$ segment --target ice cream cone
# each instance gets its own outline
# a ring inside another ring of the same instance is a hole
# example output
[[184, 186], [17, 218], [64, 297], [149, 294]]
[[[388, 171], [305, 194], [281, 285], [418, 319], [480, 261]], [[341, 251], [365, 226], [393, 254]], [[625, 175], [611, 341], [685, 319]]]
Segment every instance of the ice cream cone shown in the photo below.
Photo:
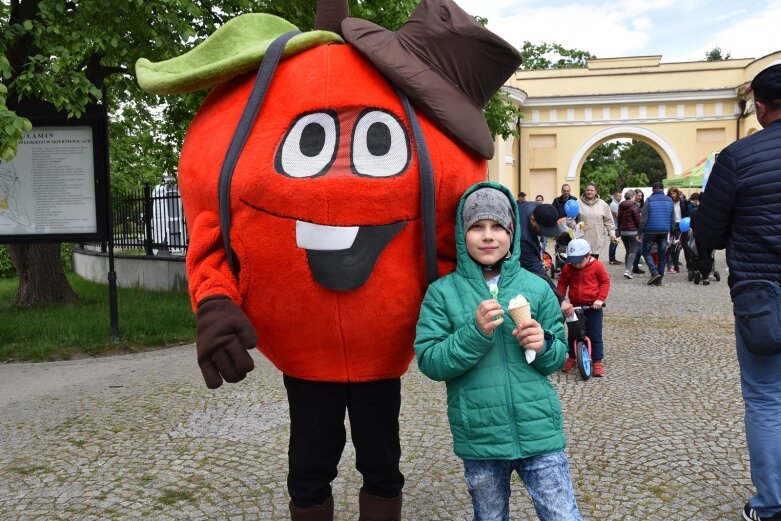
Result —
[[[530, 303], [520, 294], [511, 300], [508, 306], [508, 313], [517, 327], [520, 328], [523, 321], [531, 320], [531, 314]], [[528, 364], [532, 363], [536, 357], [536, 352], [531, 349], [525, 349], [525, 357]]]
[[520, 328], [522, 321], [527, 320], [531, 320], [531, 316], [530, 303], [525, 304], [517, 307], [508, 308], [508, 313], [515, 324]]

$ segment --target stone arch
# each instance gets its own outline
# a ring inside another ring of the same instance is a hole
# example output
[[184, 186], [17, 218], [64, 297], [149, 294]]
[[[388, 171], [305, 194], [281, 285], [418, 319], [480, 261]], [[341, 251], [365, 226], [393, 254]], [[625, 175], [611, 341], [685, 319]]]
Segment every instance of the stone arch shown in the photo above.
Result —
[[672, 174], [683, 170], [680, 160], [674, 149], [668, 141], [658, 134], [643, 127], [631, 126], [618, 126], [605, 129], [593, 135], [581, 145], [574, 155], [567, 172], [567, 181], [574, 181], [588, 155], [598, 146], [604, 142], [621, 137], [637, 138], [647, 143], [660, 155], [666, 168], [668, 177]]

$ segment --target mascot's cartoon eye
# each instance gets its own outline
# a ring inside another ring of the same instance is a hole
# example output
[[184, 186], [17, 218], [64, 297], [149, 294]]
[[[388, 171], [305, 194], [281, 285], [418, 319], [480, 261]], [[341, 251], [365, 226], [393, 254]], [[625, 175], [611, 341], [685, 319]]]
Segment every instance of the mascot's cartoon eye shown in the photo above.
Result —
[[392, 114], [381, 110], [373, 109], [367, 109], [360, 114], [354, 126], [352, 141], [352, 151], [351, 162], [353, 171], [358, 175], [376, 177], [387, 177], [399, 175], [405, 171], [410, 161], [410, 141], [406, 130], [399, 119]]
[[275, 158], [275, 170], [284, 175], [298, 178], [319, 176], [324, 174], [328, 171], [336, 156], [339, 130], [339, 125], [336, 113], [331, 111], [302, 114], [291, 126], [278, 149]]

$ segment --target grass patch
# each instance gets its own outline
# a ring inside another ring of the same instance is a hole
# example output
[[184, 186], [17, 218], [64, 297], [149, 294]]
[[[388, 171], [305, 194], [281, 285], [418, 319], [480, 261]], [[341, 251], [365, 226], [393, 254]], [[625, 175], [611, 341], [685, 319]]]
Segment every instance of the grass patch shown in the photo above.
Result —
[[40, 472], [48, 472], [51, 470], [47, 467], [43, 466], [27, 466], [25, 467], [12, 467], [8, 468], [9, 472], [23, 476], [28, 476]]
[[120, 341], [115, 343], [110, 336], [108, 285], [91, 282], [71, 273], [67, 278], [80, 299], [80, 304], [73, 306], [45, 306], [28, 309], [8, 306], [18, 286], [17, 279], [0, 279], [0, 362], [15, 361], [47, 361], [136, 352], [149, 349], [195, 342], [195, 321], [187, 293], [171, 291], [157, 291], [134, 288], [118, 288], [118, 309]]
[[669, 502], [673, 499], [673, 495], [671, 491], [667, 487], [663, 485], [652, 485], [649, 489], [656, 497], [665, 502]]
[[158, 499], [159, 502], [165, 505], [170, 506], [182, 501], [193, 503], [195, 498], [194, 493], [186, 490], [164, 489], [162, 495]]

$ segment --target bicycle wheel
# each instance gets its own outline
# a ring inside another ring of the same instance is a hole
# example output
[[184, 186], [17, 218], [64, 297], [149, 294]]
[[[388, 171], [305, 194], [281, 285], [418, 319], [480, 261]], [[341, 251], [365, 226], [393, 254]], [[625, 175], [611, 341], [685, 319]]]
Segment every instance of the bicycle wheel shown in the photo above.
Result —
[[590, 341], [587, 337], [583, 339], [576, 339], [574, 342], [574, 348], [576, 356], [578, 371], [583, 380], [589, 380], [592, 375], [592, 366]]

